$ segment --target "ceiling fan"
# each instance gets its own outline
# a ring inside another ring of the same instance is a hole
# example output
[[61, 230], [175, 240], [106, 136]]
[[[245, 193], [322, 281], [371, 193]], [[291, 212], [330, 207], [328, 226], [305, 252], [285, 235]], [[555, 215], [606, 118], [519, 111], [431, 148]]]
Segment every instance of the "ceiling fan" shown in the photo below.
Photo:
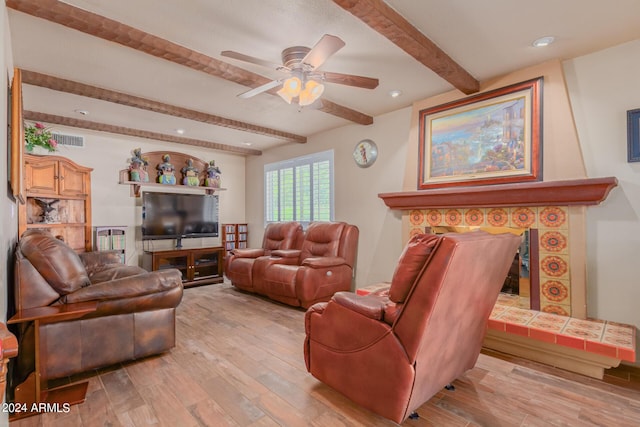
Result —
[[301, 46], [295, 46], [287, 48], [282, 51], [282, 64], [278, 64], [233, 51], [221, 51], [222, 56], [271, 68], [285, 73], [287, 76], [267, 83], [237, 95], [242, 98], [249, 98], [278, 86], [282, 85], [281, 89], [277, 92], [286, 102], [290, 103], [295, 99], [300, 106], [308, 106], [315, 102], [322, 94], [324, 90], [323, 82], [333, 83], [369, 89], [375, 89], [379, 84], [378, 79], [368, 77], [339, 73], [319, 71], [318, 68], [332, 55], [345, 46], [345, 42], [336, 36], [325, 34], [316, 44], [313, 48]]

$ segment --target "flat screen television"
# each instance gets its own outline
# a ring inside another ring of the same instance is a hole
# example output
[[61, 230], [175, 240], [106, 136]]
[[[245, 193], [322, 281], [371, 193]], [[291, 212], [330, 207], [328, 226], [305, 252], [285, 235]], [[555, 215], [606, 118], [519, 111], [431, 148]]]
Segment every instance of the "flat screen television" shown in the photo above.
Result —
[[218, 204], [218, 195], [212, 195], [149, 192], [144, 192], [142, 203], [142, 240], [161, 239], [177, 239], [177, 246], [181, 247], [181, 238], [218, 237], [219, 233]]

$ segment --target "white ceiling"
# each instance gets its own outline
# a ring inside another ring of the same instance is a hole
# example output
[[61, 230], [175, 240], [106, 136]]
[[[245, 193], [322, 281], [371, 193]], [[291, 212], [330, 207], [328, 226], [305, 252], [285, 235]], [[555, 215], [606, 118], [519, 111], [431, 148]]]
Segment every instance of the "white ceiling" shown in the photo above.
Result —
[[[452, 86], [377, 32], [330, 0], [67, 0], [68, 4], [96, 13], [269, 78], [281, 77], [277, 71], [222, 57], [220, 51], [231, 50], [279, 63], [282, 49], [295, 45], [313, 46], [325, 33], [335, 35], [346, 41], [346, 46], [326, 61], [320, 70], [376, 77], [381, 81], [377, 89], [369, 90], [327, 83], [324, 98], [374, 117], [410, 105], [415, 101], [450, 90]], [[387, 0], [388, 3], [478, 80], [482, 81], [530, 65], [556, 58], [567, 59], [640, 38], [640, 0], [482, 0]], [[249, 88], [62, 26], [8, 8], [14, 63], [17, 67], [282, 131], [306, 136], [352, 123], [320, 111], [288, 105], [278, 97], [265, 93], [250, 99], [241, 99], [235, 96]], [[177, 128], [186, 129], [185, 137], [244, 147], [250, 142], [253, 149], [262, 150], [286, 143], [279, 139], [159, 114], [25, 84], [23, 107], [27, 110], [174, 135]], [[546, 48], [533, 48], [530, 43], [537, 37], [553, 35], [557, 42]], [[402, 90], [403, 96], [393, 99], [387, 94], [394, 89]], [[91, 112], [85, 117], [76, 114], [79, 109]]]

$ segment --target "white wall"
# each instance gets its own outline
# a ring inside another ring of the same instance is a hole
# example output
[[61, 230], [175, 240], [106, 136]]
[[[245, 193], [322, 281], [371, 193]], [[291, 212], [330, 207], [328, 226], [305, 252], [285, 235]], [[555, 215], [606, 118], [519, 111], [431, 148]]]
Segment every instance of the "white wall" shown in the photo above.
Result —
[[[0, 316], [2, 321], [6, 320], [9, 279], [12, 271], [13, 253], [15, 243], [17, 239], [17, 209], [8, 185], [4, 184], [0, 186], [0, 224], [4, 225], [0, 238]], [[8, 94], [7, 85], [11, 80], [13, 66], [11, 50], [11, 40], [4, 1], [0, 7], [0, 33], [2, 37], [0, 44], [0, 69], [4, 70], [2, 81], [0, 85], [0, 126], [3, 130], [0, 135], [0, 174], [5, 184], [7, 181], [7, 147], [9, 143], [7, 133], [7, 120], [8, 116], [7, 105]], [[0, 426], [8, 426], [8, 414], [3, 411], [0, 415]], [[0, 401], [4, 402], [4, 396], [0, 396]]]
[[628, 110], [640, 108], [640, 40], [625, 44], [564, 62], [567, 84], [580, 141], [589, 177], [616, 176], [620, 184], [600, 206], [587, 208], [587, 232], [588, 316], [631, 324], [640, 327], [640, 282], [637, 263], [640, 250], [640, 163], [627, 163], [627, 130], [626, 114]]
[[[349, 125], [308, 137], [307, 144], [288, 144], [265, 152], [261, 157], [247, 157], [247, 187], [246, 194], [247, 220], [249, 224], [249, 245], [256, 248], [261, 244], [264, 227], [264, 214], [263, 195], [264, 189], [263, 168], [265, 164], [334, 148], [335, 192], [335, 220], [358, 225], [360, 232], [356, 276], [356, 287], [361, 287], [380, 281], [390, 280], [401, 250], [401, 218], [399, 213], [389, 210], [378, 197], [378, 193], [400, 191], [402, 184], [409, 131], [411, 108], [406, 108], [375, 118], [374, 125]], [[378, 147], [378, 159], [370, 168], [359, 168], [353, 160], [352, 152], [357, 142], [363, 139], [372, 139]], [[319, 112], [309, 111], [310, 115]]]
[[[130, 197], [130, 186], [118, 184], [120, 170], [127, 169], [132, 150], [137, 147], [141, 148], [143, 153], [162, 150], [184, 153], [205, 161], [215, 160], [222, 172], [222, 187], [227, 189], [216, 193], [220, 195], [220, 222], [245, 222], [245, 157], [194, 146], [173, 144], [169, 143], [59, 126], [48, 126], [54, 131], [67, 134], [84, 136], [85, 148], [61, 147], [53, 154], [63, 156], [83, 166], [94, 168], [91, 175], [92, 185], [92, 226], [128, 226], [126, 255], [128, 264], [137, 265], [144, 247], [140, 239], [141, 211], [141, 198]], [[220, 238], [183, 239], [183, 247], [192, 247], [220, 245]], [[175, 240], [145, 241], [144, 248], [169, 249], [175, 245]], [[171, 191], [171, 185], [165, 188], [153, 188], [148, 191]], [[150, 180], [155, 176], [155, 170], [150, 170]], [[180, 191], [190, 192], [181, 185]], [[174, 164], [179, 170], [183, 165]]]

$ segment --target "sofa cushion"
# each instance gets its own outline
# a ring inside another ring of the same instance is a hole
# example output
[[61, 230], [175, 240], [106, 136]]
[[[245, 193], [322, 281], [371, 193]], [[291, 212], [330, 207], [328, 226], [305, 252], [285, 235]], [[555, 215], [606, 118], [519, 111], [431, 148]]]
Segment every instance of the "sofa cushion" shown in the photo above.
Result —
[[395, 269], [389, 291], [389, 296], [390, 300], [396, 303], [403, 303], [416, 279], [423, 268], [427, 259], [441, 236], [430, 234], [419, 234], [413, 236], [406, 245], [400, 257]]
[[77, 253], [65, 243], [46, 232], [35, 230], [27, 230], [22, 236], [19, 243], [23, 256], [28, 259], [43, 277], [58, 294], [65, 295], [90, 284], [88, 275], [83, 263]]
[[301, 250], [300, 261], [310, 257], [323, 257], [330, 256], [334, 257], [338, 256], [338, 251], [340, 244], [340, 238], [344, 229], [346, 224], [342, 222], [315, 222], [310, 224], [307, 229]]
[[299, 234], [302, 234], [302, 226], [297, 222], [291, 222], [271, 223], [266, 226], [263, 242], [264, 255], [268, 255], [272, 250], [283, 249], [290, 249], [294, 248], [300, 238]]

